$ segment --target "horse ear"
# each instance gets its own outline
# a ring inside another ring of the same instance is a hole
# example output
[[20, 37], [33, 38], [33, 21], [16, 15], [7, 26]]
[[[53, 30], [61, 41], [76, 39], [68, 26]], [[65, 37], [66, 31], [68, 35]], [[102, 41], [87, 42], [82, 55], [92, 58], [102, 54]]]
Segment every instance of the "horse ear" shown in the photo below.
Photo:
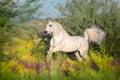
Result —
[[49, 23], [53, 21], [49, 20]]

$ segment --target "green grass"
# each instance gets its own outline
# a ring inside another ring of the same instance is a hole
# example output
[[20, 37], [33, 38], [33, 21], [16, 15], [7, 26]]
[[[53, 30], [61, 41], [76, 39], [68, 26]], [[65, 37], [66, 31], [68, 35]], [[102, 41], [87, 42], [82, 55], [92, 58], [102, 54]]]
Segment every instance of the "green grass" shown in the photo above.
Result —
[[[62, 80], [60, 79], [65, 80], [119, 80], [120, 78], [119, 76], [120, 72], [120, 64], [116, 61], [113, 60], [113, 58], [107, 55], [102, 56], [94, 53], [90, 52], [91, 54], [89, 62], [83, 61], [80, 62], [76, 60], [72, 60], [67, 56], [66, 55], [59, 52], [56, 52], [58, 53], [54, 55], [54, 59], [53, 57], [50, 62], [46, 63], [44, 58], [40, 58], [44, 56], [39, 56], [39, 53], [38, 55], [39, 57], [32, 55], [33, 57], [29, 57], [31, 59], [26, 58], [24, 61], [24, 59], [20, 59], [19, 58], [15, 59], [14, 58], [7, 62], [1, 62], [0, 71], [0, 79], [3, 80]], [[34, 58], [35, 57], [36, 59], [34, 62]], [[39, 65], [36, 64], [38, 63]], [[41, 54], [43, 54], [42, 52]]]

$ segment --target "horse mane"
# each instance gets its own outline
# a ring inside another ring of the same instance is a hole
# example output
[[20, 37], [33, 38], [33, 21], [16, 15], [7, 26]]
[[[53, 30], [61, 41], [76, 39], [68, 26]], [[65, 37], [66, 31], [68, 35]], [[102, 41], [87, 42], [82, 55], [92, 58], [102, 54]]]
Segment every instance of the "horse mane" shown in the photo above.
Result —
[[55, 29], [56, 32], [55, 33], [59, 34], [61, 32], [65, 32], [63, 33], [68, 34], [65, 30], [60, 23], [56, 22], [54, 22], [56, 29], [55, 27], [56, 31]]

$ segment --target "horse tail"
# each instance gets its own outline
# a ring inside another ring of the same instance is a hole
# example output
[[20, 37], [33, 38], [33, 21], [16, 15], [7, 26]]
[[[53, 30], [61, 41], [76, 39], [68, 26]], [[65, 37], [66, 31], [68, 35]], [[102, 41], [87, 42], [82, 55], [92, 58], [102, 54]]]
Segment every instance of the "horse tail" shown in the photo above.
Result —
[[99, 44], [100, 44], [102, 40], [103, 40], [105, 36], [105, 32], [99, 28], [93, 25], [94, 26], [92, 26], [89, 28], [88, 28], [84, 31], [84, 35], [85, 39], [89, 41], [90, 42], [95, 42]]

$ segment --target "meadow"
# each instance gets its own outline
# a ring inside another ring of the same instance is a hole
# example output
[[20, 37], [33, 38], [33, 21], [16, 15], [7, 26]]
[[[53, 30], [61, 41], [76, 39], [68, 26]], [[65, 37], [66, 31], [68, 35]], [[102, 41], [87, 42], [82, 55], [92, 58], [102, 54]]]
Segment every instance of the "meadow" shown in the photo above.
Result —
[[[18, 23], [13, 27], [12, 32], [5, 34], [10, 34], [6, 37], [11, 37], [3, 44], [4, 46], [3, 50], [4, 54], [2, 55], [2, 59], [0, 62], [0, 80], [120, 80], [120, 60], [119, 58], [115, 58], [112, 56], [103, 52], [105, 52], [104, 40], [103, 43], [98, 47], [99, 49], [99, 50], [93, 45], [94, 46], [90, 46], [89, 54], [90, 58], [88, 62], [84, 60], [80, 62], [77, 60], [73, 53], [67, 53], [59, 52], [55, 52], [53, 56], [52, 57], [50, 62], [46, 62], [45, 59], [45, 57], [48, 51], [49, 45], [49, 39], [46, 37], [41, 36], [41, 33], [45, 26], [46, 22], [42, 21], [43, 22], [36, 21], [38, 22], [30, 22]], [[0, 33], [4, 33], [2, 29]]]

